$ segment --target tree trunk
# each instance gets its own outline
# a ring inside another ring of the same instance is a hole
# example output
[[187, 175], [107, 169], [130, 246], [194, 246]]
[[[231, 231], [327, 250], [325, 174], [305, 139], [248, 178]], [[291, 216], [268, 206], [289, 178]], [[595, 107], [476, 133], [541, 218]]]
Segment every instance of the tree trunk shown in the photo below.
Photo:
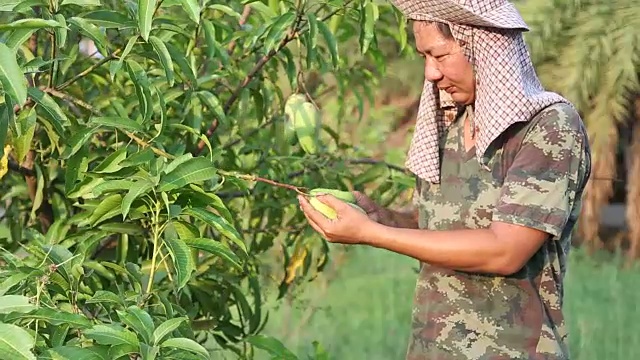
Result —
[[617, 129], [613, 125], [609, 131], [607, 145], [593, 150], [592, 169], [591, 175], [585, 190], [583, 204], [578, 229], [578, 234], [585, 246], [588, 253], [592, 253], [601, 248], [603, 244], [600, 235], [600, 221], [602, 208], [606, 205], [613, 194], [613, 182], [616, 172], [616, 152], [618, 140], [618, 136]]

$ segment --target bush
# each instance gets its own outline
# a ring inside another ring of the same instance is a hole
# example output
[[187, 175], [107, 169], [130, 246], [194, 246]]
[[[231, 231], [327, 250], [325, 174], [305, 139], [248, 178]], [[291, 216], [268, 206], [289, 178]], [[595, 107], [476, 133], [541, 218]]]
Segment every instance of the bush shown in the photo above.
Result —
[[231, 351], [241, 358], [252, 358], [256, 347], [267, 349], [280, 360], [278, 341], [259, 334], [268, 318], [262, 307], [268, 297], [277, 298], [313, 279], [328, 261], [329, 246], [308, 228], [298, 208], [295, 194], [317, 186], [371, 191], [372, 196], [386, 205], [412, 184], [410, 178], [376, 162], [358, 160], [362, 155], [323, 117], [322, 131], [314, 139], [318, 151], [285, 140], [284, 103], [291, 93], [303, 94], [321, 110], [320, 94], [329, 93], [340, 99], [340, 117], [347, 117], [373, 97], [372, 88], [384, 73], [383, 44], [399, 54], [407, 40], [403, 21], [393, 7], [367, 0], [297, 1], [126, 0], [18, 0], [0, 5], [0, 80], [3, 98], [0, 108], [0, 189], [4, 210], [0, 233], [0, 354], [10, 359], [177, 359], [208, 358], [213, 351]]

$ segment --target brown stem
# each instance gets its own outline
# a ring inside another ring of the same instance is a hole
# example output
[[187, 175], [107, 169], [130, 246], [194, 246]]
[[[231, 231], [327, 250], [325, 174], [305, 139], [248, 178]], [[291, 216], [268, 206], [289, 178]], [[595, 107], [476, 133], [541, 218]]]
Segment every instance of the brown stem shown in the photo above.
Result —
[[83, 71], [76, 75], [72, 78], [64, 83], [56, 87], [56, 90], [60, 90], [64, 89], [72, 84], [78, 80], [89, 74], [104, 64], [116, 58], [121, 49], [117, 49], [111, 54], [97, 62]]
[[[251, 12], [251, 8], [249, 5], [245, 5], [242, 13], [238, 23], [241, 28], [245, 23], [246, 23]], [[231, 55], [238, 41], [234, 40], [229, 44], [227, 51], [228, 49], [228, 54]]]

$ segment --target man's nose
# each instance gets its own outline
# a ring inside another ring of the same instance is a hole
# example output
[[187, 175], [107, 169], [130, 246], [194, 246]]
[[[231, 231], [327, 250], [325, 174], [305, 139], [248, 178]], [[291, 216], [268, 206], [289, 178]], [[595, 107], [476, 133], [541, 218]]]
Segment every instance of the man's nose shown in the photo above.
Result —
[[425, 78], [430, 81], [433, 82], [439, 81], [443, 76], [439, 69], [438, 69], [437, 65], [434, 60], [427, 57], [425, 60]]

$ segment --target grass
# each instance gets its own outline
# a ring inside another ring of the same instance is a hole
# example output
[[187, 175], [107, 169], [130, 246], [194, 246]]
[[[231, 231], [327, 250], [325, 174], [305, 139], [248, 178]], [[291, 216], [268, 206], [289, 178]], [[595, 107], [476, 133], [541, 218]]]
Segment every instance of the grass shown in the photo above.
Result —
[[[297, 354], [311, 353], [311, 342], [317, 340], [327, 349], [333, 359], [348, 360], [368, 359], [375, 360], [403, 359], [409, 332], [410, 311], [417, 266], [417, 261], [396, 254], [373, 248], [355, 248], [347, 262], [339, 267], [339, 275], [324, 289], [320, 282], [310, 284], [302, 297], [288, 306], [272, 310], [265, 333], [280, 339]], [[571, 255], [566, 281], [565, 308], [570, 334], [570, 347], [572, 359], [589, 360], [627, 360], [640, 358], [640, 310], [636, 307], [640, 300], [640, 289], [637, 285], [640, 269], [622, 270], [614, 259], [596, 259], [587, 257], [580, 249], [574, 249]]]

